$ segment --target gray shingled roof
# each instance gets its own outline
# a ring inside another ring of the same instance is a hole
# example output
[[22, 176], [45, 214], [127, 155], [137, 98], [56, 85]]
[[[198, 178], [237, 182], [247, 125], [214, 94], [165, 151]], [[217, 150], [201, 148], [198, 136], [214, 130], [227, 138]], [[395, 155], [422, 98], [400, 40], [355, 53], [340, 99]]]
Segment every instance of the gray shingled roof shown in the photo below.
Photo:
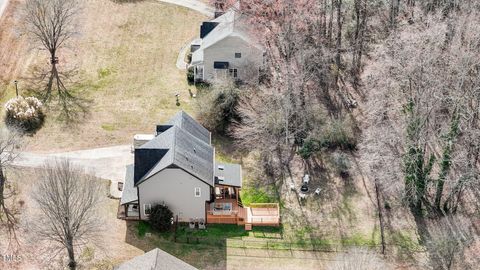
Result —
[[181, 168], [209, 185], [214, 186], [213, 168], [214, 148], [208, 143], [203, 140], [198, 138], [186, 130], [190, 130], [201, 131], [198, 129], [193, 129], [191, 123], [181, 125], [188, 129], [181, 128], [176, 124], [147, 143], [141, 146], [140, 149], [168, 149], [167, 153], [160, 160], [146, 175], [141, 178], [137, 185], [148, 179], [166, 168], [174, 166]]
[[126, 167], [126, 174], [124, 183], [123, 188], [121, 200], [120, 204], [130, 203], [131, 202], [138, 201], [138, 198], [137, 189], [134, 185], [134, 165], [132, 164], [127, 166]]
[[117, 270], [196, 270], [198, 269], [185, 262], [179, 259], [160, 249], [156, 248], [142, 255], [136, 257], [114, 268]]
[[190, 133], [194, 136], [208, 144], [210, 144], [210, 132], [189, 115], [182, 110], [176, 114], [165, 124], [170, 125], [174, 125], [179, 127], [189, 132]]
[[255, 39], [251, 35], [248, 30], [251, 26], [247, 21], [246, 23], [243, 15], [235, 11], [235, 9], [229, 9], [225, 14], [211, 21], [213, 22], [217, 22], [220, 24], [212, 30], [208, 35], [203, 38], [199, 49], [195, 51], [192, 55], [192, 65], [203, 63], [204, 57], [204, 50], [229, 36], [237, 37], [243, 40], [252, 46], [260, 49], [261, 47]]
[[[237, 187], [242, 187], [242, 176], [241, 165], [237, 164], [223, 163], [216, 163], [215, 166], [215, 182], [216, 184], [232, 186]], [[219, 168], [222, 167], [222, 169]]]

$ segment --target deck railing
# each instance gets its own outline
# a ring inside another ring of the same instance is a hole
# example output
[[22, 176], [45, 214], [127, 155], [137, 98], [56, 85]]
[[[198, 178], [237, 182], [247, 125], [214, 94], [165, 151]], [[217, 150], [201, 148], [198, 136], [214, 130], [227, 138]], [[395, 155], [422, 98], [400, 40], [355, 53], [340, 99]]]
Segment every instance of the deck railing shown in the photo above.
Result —
[[227, 216], [237, 215], [238, 213], [238, 211], [236, 210], [214, 210], [212, 211], [210, 210], [206, 212], [211, 215], [229, 215]]
[[254, 208], [273, 208], [277, 209], [279, 208], [279, 204], [277, 203], [251, 203], [249, 206], [249, 207]]

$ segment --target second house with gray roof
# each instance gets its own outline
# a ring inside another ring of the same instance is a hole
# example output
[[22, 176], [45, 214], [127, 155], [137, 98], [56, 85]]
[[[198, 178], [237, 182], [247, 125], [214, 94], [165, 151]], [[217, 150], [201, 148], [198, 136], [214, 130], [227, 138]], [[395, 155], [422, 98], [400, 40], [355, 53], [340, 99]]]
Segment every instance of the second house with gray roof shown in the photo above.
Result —
[[195, 82], [196, 81], [212, 82], [229, 78], [238, 81], [243, 81], [258, 82], [260, 71], [264, 65], [264, 48], [260, 45], [252, 31], [251, 23], [241, 13], [237, 11], [238, 7], [233, 7], [224, 14], [210, 21], [203, 22], [200, 32], [200, 39], [195, 40], [191, 45], [192, 57], [191, 67], [193, 68]]

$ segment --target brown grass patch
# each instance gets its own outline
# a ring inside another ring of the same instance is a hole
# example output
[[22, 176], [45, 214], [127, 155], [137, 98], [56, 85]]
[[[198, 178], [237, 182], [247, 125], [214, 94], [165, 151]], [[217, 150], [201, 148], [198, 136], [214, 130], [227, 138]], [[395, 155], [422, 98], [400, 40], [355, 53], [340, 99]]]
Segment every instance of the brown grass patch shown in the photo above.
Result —
[[[130, 143], [133, 135], [140, 132], [152, 132], [155, 124], [165, 120], [181, 108], [190, 112], [192, 101], [189, 96], [184, 72], [176, 69], [175, 62], [181, 47], [198, 33], [198, 26], [205, 18], [197, 13], [181, 7], [152, 1], [143, 1], [119, 4], [112, 1], [94, 0], [85, 2], [82, 16], [80, 34], [59, 54], [60, 68], [65, 70], [75, 67], [78, 73], [70, 87], [76, 92], [80, 92], [93, 101], [89, 116], [76, 126], [67, 128], [53, 117], [48, 117], [45, 127], [34, 137], [30, 139], [29, 150], [48, 151], [85, 148]], [[12, 11], [20, 6], [19, 1], [14, 0], [8, 11], [0, 34], [0, 91], [8, 93], [4, 100], [13, 95], [15, 86], [10, 82], [19, 77], [25, 78], [30, 76], [34, 67], [47, 65], [45, 51], [32, 50], [26, 37], [19, 35], [16, 29], [22, 28], [19, 14]], [[175, 105], [175, 93], [181, 93], [181, 104], [180, 108]], [[22, 78], [19, 87], [23, 86]]]

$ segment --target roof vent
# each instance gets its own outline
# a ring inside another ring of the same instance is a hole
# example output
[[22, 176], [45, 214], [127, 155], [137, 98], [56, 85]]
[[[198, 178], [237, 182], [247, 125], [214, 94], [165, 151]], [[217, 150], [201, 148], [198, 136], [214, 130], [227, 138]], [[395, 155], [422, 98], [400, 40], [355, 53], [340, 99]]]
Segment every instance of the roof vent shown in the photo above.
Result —
[[225, 179], [225, 177], [221, 176], [219, 176], [217, 177], [219, 181], [224, 181]]
[[196, 148], [193, 148], [194, 153], [196, 153]]
[[220, 170], [224, 170], [225, 168], [225, 166], [223, 165], [218, 165], [218, 169]]

